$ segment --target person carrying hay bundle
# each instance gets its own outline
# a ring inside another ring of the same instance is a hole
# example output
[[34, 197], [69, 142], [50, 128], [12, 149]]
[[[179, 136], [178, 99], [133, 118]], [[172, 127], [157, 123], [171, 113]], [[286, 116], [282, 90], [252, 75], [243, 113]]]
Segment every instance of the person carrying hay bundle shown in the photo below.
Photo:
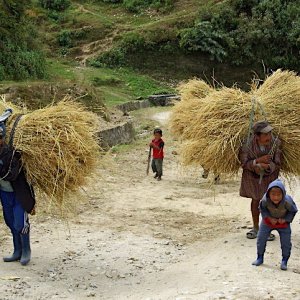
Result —
[[[247, 238], [252, 239], [256, 238], [257, 236], [259, 225], [259, 203], [268, 187], [271, 182], [278, 178], [281, 164], [281, 144], [280, 140], [272, 135], [272, 129], [273, 129], [267, 121], [259, 121], [253, 125], [253, 134], [241, 148], [239, 156], [243, 170], [240, 191], [240, 196], [252, 199], [251, 204], [251, 211], [253, 224], [253, 228], [246, 234]], [[275, 236], [271, 233], [268, 240], [274, 240]]]
[[17, 151], [5, 143], [6, 129], [4, 122], [0, 123], [0, 196], [3, 209], [3, 214], [5, 222], [11, 231], [13, 239], [14, 252], [11, 256], [3, 258], [4, 262], [11, 262], [20, 260], [21, 265], [27, 265], [31, 258], [30, 237], [29, 239], [30, 229], [28, 214], [34, 212], [35, 200], [34, 192], [32, 188], [27, 182], [21, 160], [21, 153]]

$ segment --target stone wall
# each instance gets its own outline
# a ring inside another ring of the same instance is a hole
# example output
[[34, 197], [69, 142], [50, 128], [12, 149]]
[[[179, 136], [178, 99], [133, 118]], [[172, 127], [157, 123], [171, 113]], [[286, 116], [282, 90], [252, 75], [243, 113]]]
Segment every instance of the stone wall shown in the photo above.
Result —
[[107, 149], [113, 146], [120, 144], [130, 143], [134, 140], [135, 134], [134, 127], [132, 121], [127, 121], [116, 125], [116, 126], [99, 132], [100, 142], [101, 147], [105, 149]]
[[137, 110], [144, 108], [150, 107], [151, 105], [150, 101], [147, 99], [145, 100], [132, 101], [122, 104], [118, 105], [115, 107], [123, 112], [123, 113], [132, 111]]

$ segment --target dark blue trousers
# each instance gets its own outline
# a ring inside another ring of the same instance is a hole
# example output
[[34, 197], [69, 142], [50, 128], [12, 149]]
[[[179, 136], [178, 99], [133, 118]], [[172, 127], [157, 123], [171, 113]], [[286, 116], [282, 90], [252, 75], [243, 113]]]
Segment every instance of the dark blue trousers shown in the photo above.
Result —
[[257, 254], [259, 255], [263, 255], [265, 251], [266, 247], [267, 240], [272, 230], [277, 230], [280, 236], [280, 240], [282, 252], [282, 257], [287, 258], [289, 258], [291, 253], [292, 244], [291, 243], [291, 228], [289, 223], [287, 228], [272, 228], [267, 225], [262, 221], [259, 228], [257, 240]]
[[23, 209], [20, 203], [16, 198], [14, 192], [9, 192], [1, 191], [0, 189], [0, 195], [1, 201], [3, 208], [3, 214], [6, 225], [9, 227], [13, 235], [16, 234], [28, 234], [29, 232], [30, 227], [29, 220], [27, 212]]

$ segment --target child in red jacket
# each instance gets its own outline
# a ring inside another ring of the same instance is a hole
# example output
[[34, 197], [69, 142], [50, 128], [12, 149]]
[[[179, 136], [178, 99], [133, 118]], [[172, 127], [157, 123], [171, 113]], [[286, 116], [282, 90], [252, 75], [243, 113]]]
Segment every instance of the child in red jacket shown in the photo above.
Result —
[[149, 145], [153, 150], [152, 159], [152, 163], [151, 165], [152, 169], [155, 174], [154, 178], [155, 178], [159, 181], [160, 181], [163, 174], [163, 169], [164, 147], [164, 142], [162, 139], [162, 130], [158, 128], [157, 127], [154, 131], [154, 138]]

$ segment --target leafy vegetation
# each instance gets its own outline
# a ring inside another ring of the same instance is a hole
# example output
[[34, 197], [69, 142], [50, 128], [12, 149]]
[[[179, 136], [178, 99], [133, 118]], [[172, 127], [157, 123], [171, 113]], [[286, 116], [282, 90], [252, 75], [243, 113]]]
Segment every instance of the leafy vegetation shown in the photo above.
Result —
[[45, 62], [43, 54], [38, 50], [37, 43], [37, 37], [36, 32], [29, 19], [26, 15], [26, 11], [29, 7], [31, 1], [21, 0], [23, 1], [5, 0], [1, 0], [0, 5], [0, 80], [11, 79], [17, 80], [31, 78], [43, 78], [45, 75]]
[[102, 2], [109, 3], [122, 3], [123, 7], [130, 12], [134, 13], [138, 13], [145, 9], [149, 8], [154, 9], [160, 11], [165, 11], [170, 10], [173, 6], [174, 4], [174, 0], [101, 0]]
[[300, 39], [300, 6], [299, 0], [292, 1], [276, 0], [267, 0], [263, 1], [255, 0], [232, 0], [228, 2], [225, 2], [217, 8], [213, 8], [201, 14], [200, 18], [196, 21], [193, 27], [182, 30], [180, 34], [180, 46], [188, 52], [195, 52], [199, 51], [210, 55], [211, 59], [220, 62], [226, 61], [236, 65], [248, 64], [262, 61], [271, 68], [275, 68], [282, 67], [295, 69], [300, 67], [299, 55]]
[[69, 0], [39, 0], [40, 4], [43, 8], [58, 11], [62, 11], [66, 10], [71, 4], [71, 1]]

